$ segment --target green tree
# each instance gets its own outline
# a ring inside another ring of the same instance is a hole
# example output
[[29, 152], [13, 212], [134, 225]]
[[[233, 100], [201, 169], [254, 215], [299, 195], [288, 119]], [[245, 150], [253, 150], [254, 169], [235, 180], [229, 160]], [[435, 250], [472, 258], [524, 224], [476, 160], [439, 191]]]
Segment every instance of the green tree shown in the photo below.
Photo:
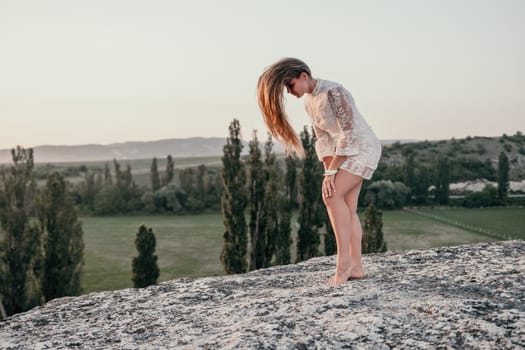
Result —
[[430, 181], [428, 169], [426, 166], [421, 166], [417, 168], [416, 175], [416, 182], [415, 186], [413, 190], [415, 196], [414, 200], [416, 204], [423, 205], [427, 203], [428, 197], [428, 189], [430, 185]]
[[224, 240], [224, 245], [222, 250], [220, 259], [225, 269], [226, 273], [239, 273], [246, 272], [247, 268], [246, 253], [247, 255], [247, 242], [246, 221], [244, 215], [248, 200], [245, 188], [246, 178], [246, 173], [243, 162], [241, 160], [241, 154], [243, 146], [240, 137], [240, 125], [238, 120], [234, 119], [229, 128], [229, 136], [223, 148], [222, 166], [223, 192], [221, 202], [225, 231], [223, 236]]
[[153, 193], [154, 192], [158, 190], [161, 186], [160, 177], [158, 169], [157, 161], [156, 157], [154, 157], [151, 165], [150, 172], [151, 184]]
[[[268, 138], [264, 146], [265, 155], [264, 164], [264, 193], [263, 200], [264, 226], [263, 235], [265, 242], [264, 267], [270, 266], [276, 253], [277, 245], [277, 241], [282, 244], [286, 244], [286, 225], [283, 221], [281, 226], [281, 221], [286, 220], [286, 216], [278, 210], [282, 202], [282, 197], [286, 195], [283, 190], [282, 176], [282, 172], [276, 161], [276, 156], [272, 146], [274, 146], [271, 134], [268, 134]], [[278, 231], [281, 229], [285, 230], [282, 234]]]
[[298, 162], [296, 158], [290, 155], [285, 158], [286, 170], [285, 182], [286, 186], [286, 191], [288, 199], [287, 200], [290, 204], [291, 209], [295, 209], [298, 208], [297, 193], [297, 164]]
[[32, 199], [35, 192], [35, 184], [33, 178], [33, 150], [18, 147], [11, 151], [14, 164], [6, 170], [1, 170], [0, 197], [0, 222], [4, 235], [2, 260], [3, 264], [3, 282], [0, 286], [0, 297], [8, 315], [25, 311], [44, 302], [41, 286], [44, 267], [42, 235], [36, 224], [31, 224], [28, 217], [31, 212]]
[[256, 132], [255, 130], [252, 135], [252, 139], [249, 143], [249, 155], [246, 162], [249, 170], [249, 180], [248, 185], [250, 198], [249, 203], [250, 213], [249, 230], [251, 246], [250, 253], [250, 270], [258, 269], [266, 266], [266, 242], [265, 229], [267, 217], [264, 211], [265, 193], [265, 176], [263, 168], [263, 162], [261, 158], [261, 152]]
[[97, 194], [101, 187], [95, 180], [95, 174], [92, 172], [85, 172], [84, 177], [84, 181], [81, 187], [81, 191], [82, 203], [86, 209], [93, 212], [95, 202], [95, 198]]
[[166, 175], [164, 181], [164, 185], [170, 184], [174, 177], [174, 163], [173, 159], [171, 155], [168, 155], [167, 158], [166, 171]]
[[320, 242], [319, 229], [324, 223], [323, 216], [321, 213], [322, 208], [321, 187], [321, 181], [322, 165], [318, 160], [315, 151], [315, 137], [309, 133], [305, 126], [300, 136], [305, 153], [305, 157], [302, 162], [302, 171], [300, 179], [299, 194], [299, 218], [298, 216], [299, 229], [297, 235], [297, 262], [305, 260], [318, 255], [318, 251]]
[[202, 202], [202, 208], [204, 208], [207, 201], [207, 183], [206, 183], [208, 172], [208, 168], [203, 164], [202, 164], [197, 167], [196, 180], [196, 195], [198, 199]]
[[436, 191], [436, 200], [440, 205], [444, 205], [448, 204], [449, 198], [449, 186], [450, 182], [449, 161], [446, 156], [440, 155], [437, 160], [437, 168]]
[[508, 191], [510, 186], [509, 179], [509, 160], [505, 153], [501, 152], [499, 156], [498, 171], [498, 196], [500, 200], [503, 204], [507, 203]]
[[115, 181], [116, 185], [119, 189], [122, 188], [123, 175], [121, 170], [119, 162], [115, 159], [113, 159], [113, 162], [115, 174]]
[[120, 207], [120, 212], [127, 213], [135, 211], [141, 209], [142, 204], [141, 199], [142, 193], [135, 183], [133, 179], [131, 168], [129, 162], [126, 166], [126, 170], [120, 172], [116, 171], [120, 179], [117, 183], [117, 188], [118, 192], [116, 194], [118, 197], [117, 203], [119, 203]]
[[145, 225], [141, 225], [137, 233], [135, 241], [135, 245], [138, 252], [138, 256], [134, 258], [132, 264], [133, 282], [134, 288], [141, 288], [156, 284], [160, 273], [157, 262], [157, 256], [155, 255], [156, 241], [155, 236], [151, 228], [147, 228]]
[[109, 186], [111, 186], [113, 183], [113, 181], [110, 169], [108, 164], [106, 162], [104, 169], [104, 185]]
[[135, 183], [132, 176], [131, 167], [128, 162], [125, 171], [121, 170], [120, 165], [116, 159], [113, 160], [115, 172], [115, 179], [114, 183], [107, 181], [111, 178], [109, 174], [109, 167], [105, 173], [105, 186], [99, 191], [95, 197], [94, 210], [95, 214], [100, 215], [124, 214], [134, 212], [142, 209], [144, 205], [142, 201], [142, 191]]
[[222, 192], [222, 182], [221, 175], [219, 171], [215, 171], [215, 169], [211, 169], [213, 170], [209, 173], [208, 182], [207, 192], [206, 199], [207, 197], [206, 207], [215, 210], [220, 210], [220, 204]]
[[463, 202], [463, 206], [470, 208], [488, 207], [493, 206], [500, 205], [501, 202], [498, 196], [498, 190], [494, 186], [490, 185], [486, 185], [482, 191], [476, 192], [471, 192], [467, 194], [464, 198]]
[[415, 170], [415, 156], [413, 152], [412, 152], [407, 156], [406, 160], [405, 169], [405, 176], [404, 183], [410, 188], [410, 192], [407, 199], [408, 203], [412, 203], [412, 195], [416, 190], [417, 184], [417, 180]]
[[195, 176], [193, 168], [185, 168], [180, 171], [179, 175], [180, 191], [179, 195], [180, 201], [184, 208], [188, 209], [189, 205], [187, 204], [188, 198], [194, 197], [196, 191]]
[[402, 208], [406, 201], [407, 196], [410, 190], [401, 182], [393, 182], [389, 180], [373, 181], [367, 188], [365, 198], [365, 202], [369, 204], [372, 203], [378, 208], [391, 209]]
[[66, 184], [62, 175], [56, 172], [49, 176], [47, 183], [40, 195], [37, 205], [37, 210], [41, 231], [45, 233], [44, 238], [45, 253], [44, 276], [42, 288], [46, 300], [50, 300], [58, 297], [76, 295], [81, 294], [80, 276], [83, 264], [83, 253], [84, 249], [82, 225], [77, 216], [76, 210], [66, 191]]
[[206, 167], [201, 166], [196, 170], [193, 168], [182, 169], [179, 175], [180, 189], [178, 192], [178, 197], [181, 204], [187, 212], [196, 213], [200, 212], [204, 209], [206, 200], [205, 195], [205, 190], [204, 175], [206, 172]]
[[376, 208], [374, 204], [370, 204], [365, 212], [364, 217], [365, 224], [363, 229], [362, 248], [362, 252], [363, 254], [379, 252], [384, 252], [388, 249], [385, 241], [384, 243], [384, 236], [382, 230], [383, 225], [382, 218], [382, 214], [381, 210]]
[[290, 204], [288, 201], [286, 196], [279, 196], [279, 202], [277, 208], [279, 215], [278, 228], [275, 234], [275, 265], [283, 265], [291, 263], [291, 252], [290, 252], [292, 240], [291, 237], [291, 213]]

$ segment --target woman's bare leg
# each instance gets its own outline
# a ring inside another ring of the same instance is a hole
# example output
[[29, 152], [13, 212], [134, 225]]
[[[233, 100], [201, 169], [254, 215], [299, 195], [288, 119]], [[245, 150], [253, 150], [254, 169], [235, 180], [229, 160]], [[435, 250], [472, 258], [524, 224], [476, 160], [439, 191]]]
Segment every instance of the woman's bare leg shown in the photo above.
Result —
[[[362, 178], [345, 171], [341, 169], [335, 177], [335, 184], [336, 192], [330, 197], [323, 197], [335, 234], [337, 245], [337, 256], [335, 276], [330, 280], [329, 284], [340, 284], [346, 282], [350, 276], [350, 268], [361, 266], [361, 248], [360, 241], [361, 237], [353, 237], [352, 226], [352, 221], [355, 221], [345, 200], [348, 195], [352, 200], [355, 196], [350, 196], [351, 193], [358, 193], [362, 182]], [[350, 247], [352, 244], [352, 258], [350, 252]], [[357, 240], [359, 240], [359, 244], [356, 244]], [[356, 245], [359, 246], [357, 251]], [[358, 230], [357, 234], [361, 233]]]
[[350, 278], [360, 278], [364, 277], [364, 272], [362, 264], [362, 252], [361, 248], [362, 234], [362, 229], [359, 218], [357, 214], [358, 199], [361, 188], [362, 182], [350, 191], [349, 191], [345, 197], [345, 201], [348, 207], [351, 219], [351, 236], [350, 251], [351, 259]]

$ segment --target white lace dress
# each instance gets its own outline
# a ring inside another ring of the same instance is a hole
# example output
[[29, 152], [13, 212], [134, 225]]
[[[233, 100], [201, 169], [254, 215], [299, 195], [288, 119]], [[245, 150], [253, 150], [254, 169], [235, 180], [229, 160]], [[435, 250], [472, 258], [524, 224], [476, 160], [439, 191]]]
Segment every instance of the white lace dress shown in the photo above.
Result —
[[381, 143], [358, 110], [350, 93], [340, 84], [324, 80], [318, 79], [312, 94], [306, 95], [305, 104], [306, 110], [311, 120], [317, 140], [315, 147], [318, 158], [322, 161], [323, 157], [338, 155], [349, 156], [339, 168], [366, 179], [370, 179], [378, 164], [381, 154]]

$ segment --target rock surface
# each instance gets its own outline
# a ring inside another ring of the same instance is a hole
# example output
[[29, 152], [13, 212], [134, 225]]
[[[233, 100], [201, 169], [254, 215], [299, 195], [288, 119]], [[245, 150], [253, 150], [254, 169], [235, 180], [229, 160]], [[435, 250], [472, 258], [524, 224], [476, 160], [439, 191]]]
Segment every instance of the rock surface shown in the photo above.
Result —
[[369, 349], [434, 349], [439, 348], [512, 349], [525, 347], [525, 241], [507, 241], [492, 243], [368, 255], [364, 257], [367, 278], [335, 287], [325, 286], [334, 268], [334, 257], [315, 258], [299, 264], [269, 268], [240, 275], [192, 279], [179, 279], [142, 289], [129, 289], [56, 299], [42, 306], [0, 322], [0, 348], [5, 349], [332, 349], [348, 348]]

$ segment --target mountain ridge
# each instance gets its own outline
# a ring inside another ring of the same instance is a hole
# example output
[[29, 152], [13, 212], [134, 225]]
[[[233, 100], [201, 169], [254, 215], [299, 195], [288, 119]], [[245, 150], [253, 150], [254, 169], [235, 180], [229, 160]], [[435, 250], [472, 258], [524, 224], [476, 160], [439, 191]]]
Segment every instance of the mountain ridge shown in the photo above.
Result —
[[[173, 158], [215, 156], [222, 155], [223, 147], [226, 142], [227, 137], [192, 137], [188, 138], [178, 138], [162, 139], [150, 141], [131, 141], [106, 144], [96, 144], [92, 143], [80, 145], [41, 145], [33, 147], [35, 163], [71, 162], [88, 161], [103, 161], [115, 159], [127, 160], [134, 159], [141, 159], [157, 157], [165, 157], [172, 154]], [[11, 163], [11, 149], [0, 149], [0, 163]], [[414, 140], [383, 140], [382, 144], [388, 144], [396, 142], [411, 142]], [[284, 153], [284, 148], [280, 143], [275, 142], [275, 149], [277, 153]], [[243, 153], [248, 153], [248, 142], [243, 140]]]
[[[157, 157], [164, 157], [170, 154], [174, 157], [182, 157], [213, 156], [218, 155], [222, 152], [222, 148], [226, 142], [226, 137], [193, 137], [189, 138], [181, 138], [163, 139], [151, 141], [133, 141], [105, 144], [63, 145], [42, 145], [33, 147], [35, 162], [39, 163], [81, 161], [101, 161], [115, 159], [139, 159]], [[11, 159], [10, 149], [0, 149], [0, 163], [9, 163]]]

